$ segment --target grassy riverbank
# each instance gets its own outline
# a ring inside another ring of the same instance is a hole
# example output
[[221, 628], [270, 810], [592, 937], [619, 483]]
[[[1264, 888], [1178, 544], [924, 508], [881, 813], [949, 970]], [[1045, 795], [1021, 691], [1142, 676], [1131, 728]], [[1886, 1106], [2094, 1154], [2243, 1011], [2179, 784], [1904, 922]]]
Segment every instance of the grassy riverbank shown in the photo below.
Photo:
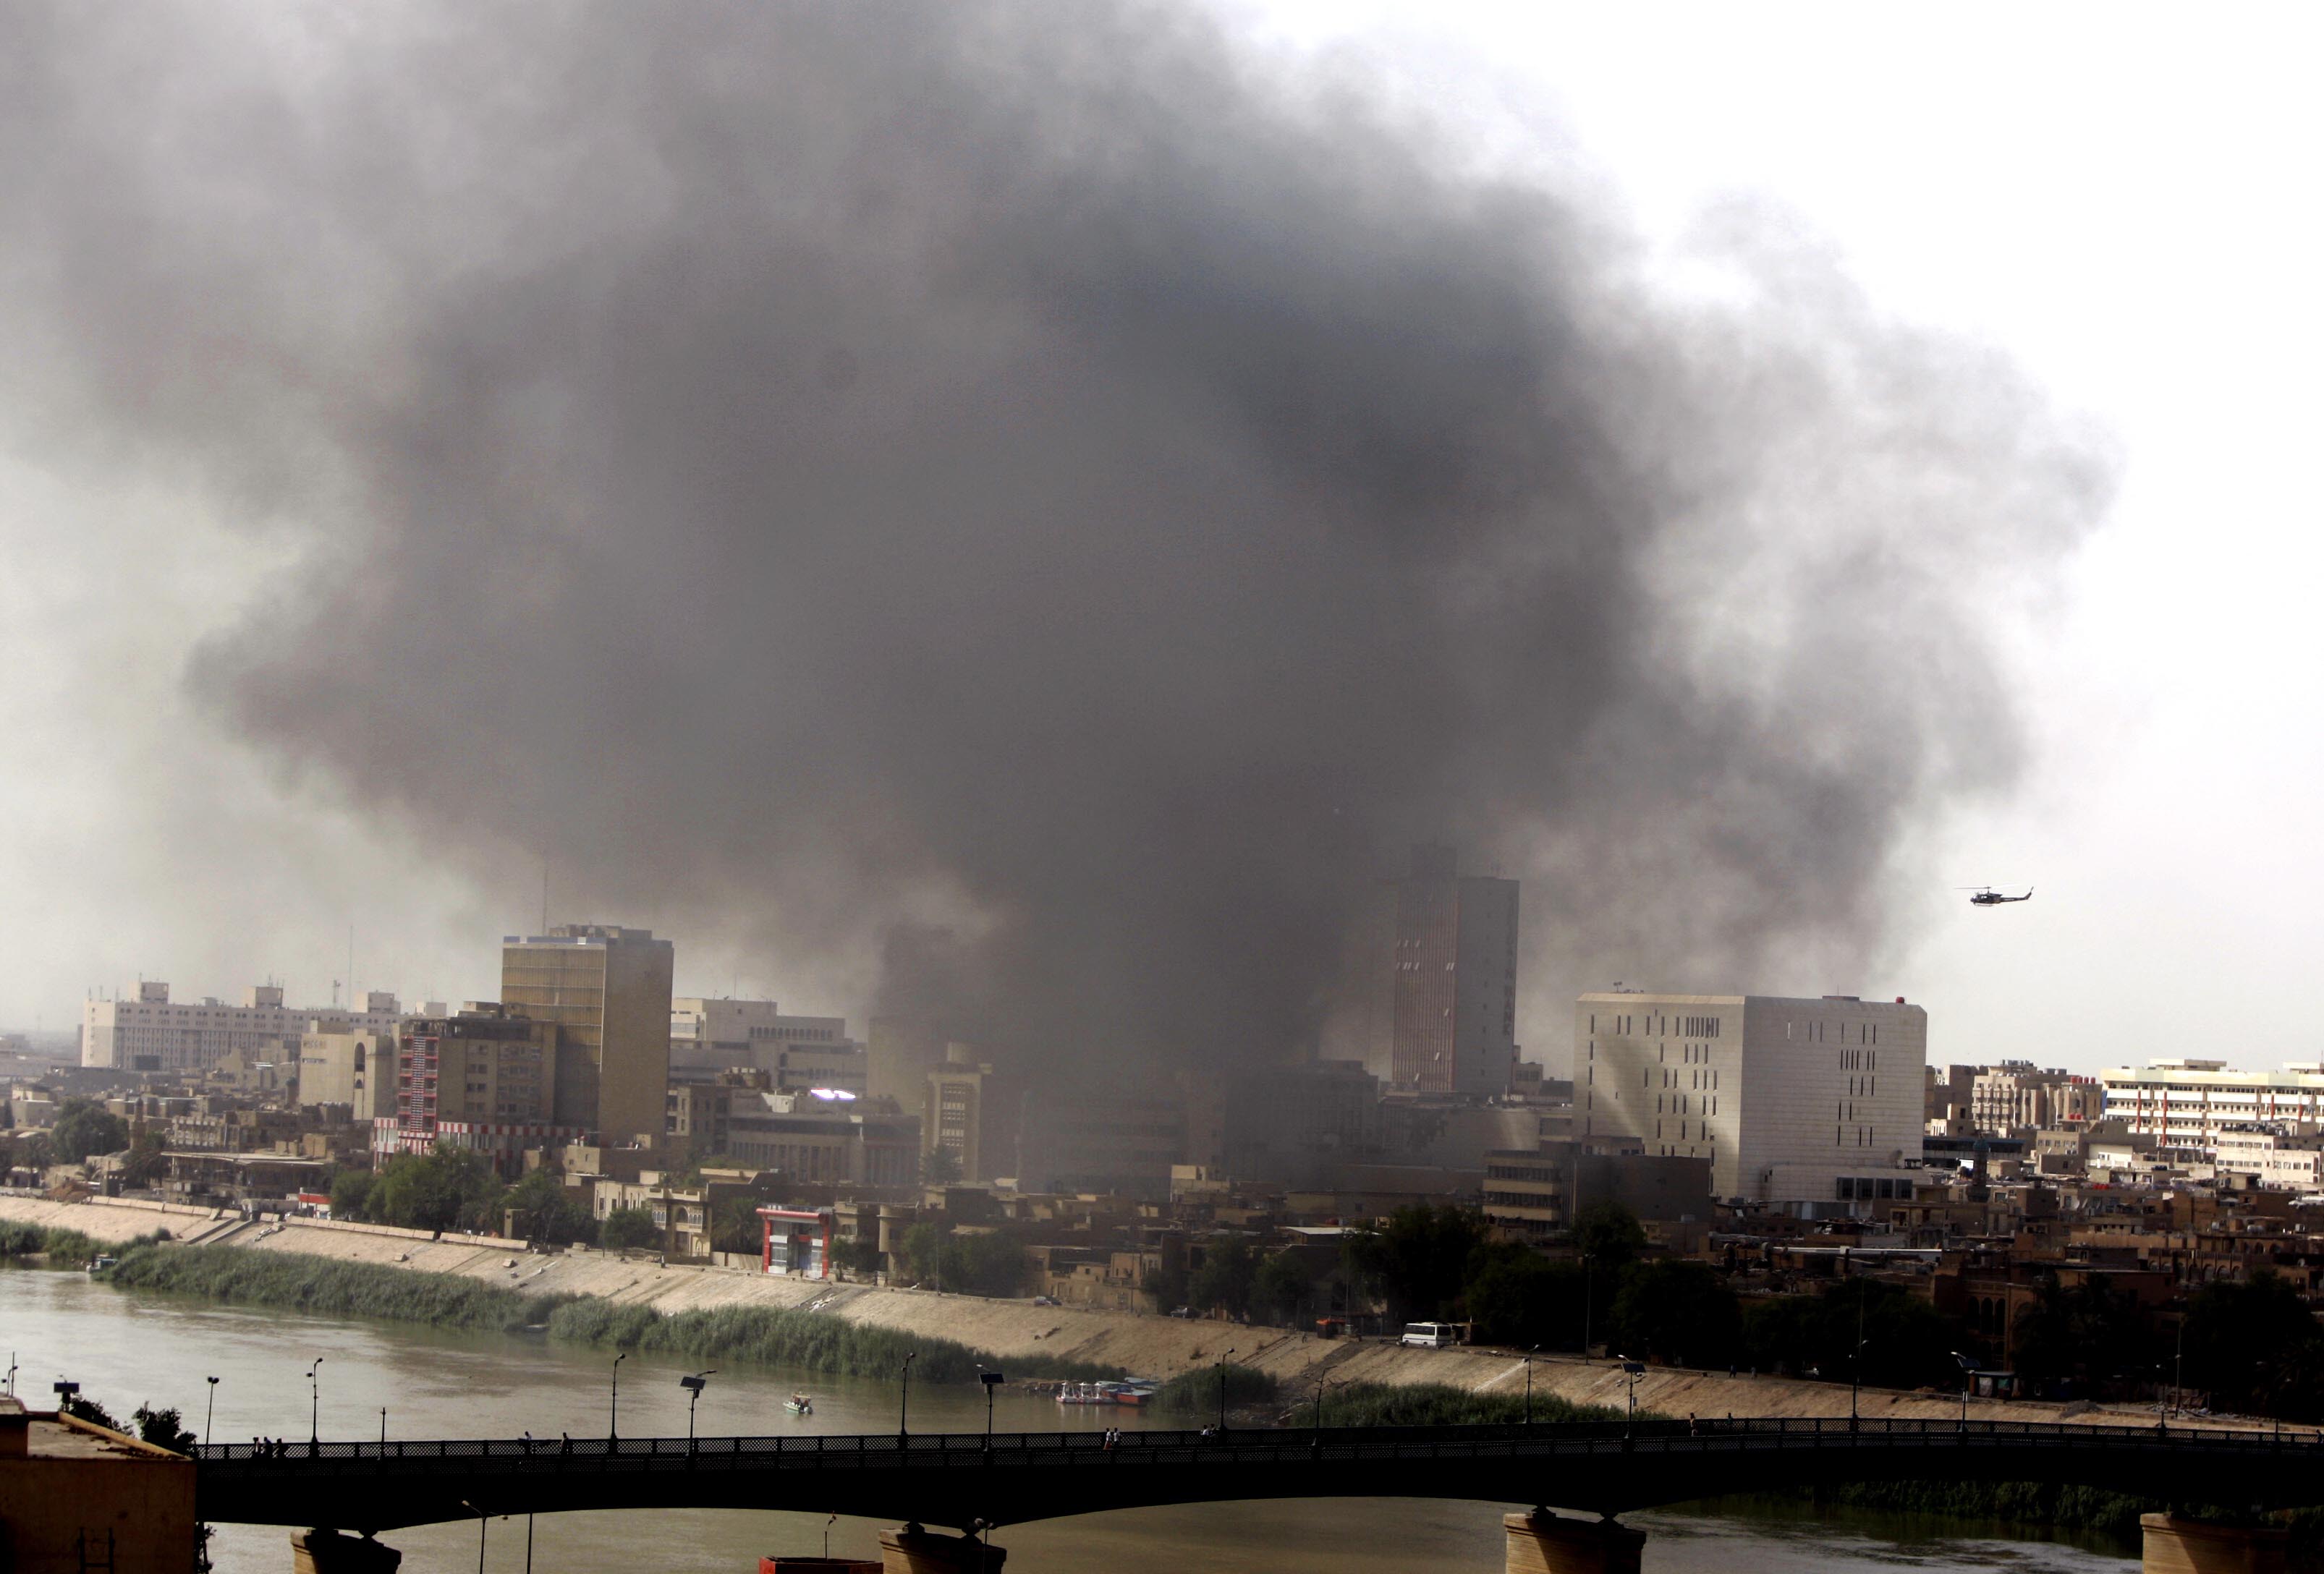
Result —
[[51, 1267], [84, 1267], [99, 1255], [124, 1251], [134, 1246], [149, 1246], [168, 1238], [166, 1230], [119, 1246], [103, 1244], [75, 1229], [32, 1225], [11, 1220], [0, 1220], [0, 1258], [15, 1259], [42, 1258]]
[[552, 1340], [670, 1354], [690, 1359], [786, 1367], [840, 1376], [893, 1376], [910, 1353], [916, 1379], [941, 1383], [975, 1381], [978, 1364], [1006, 1368], [1021, 1376], [1102, 1381], [1124, 1376], [1118, 1367], [1079, 1362], [1001, 1358], [955, 1341], [921, 1337], [808, 1312], [766, 1307], [727, 1307], [669, 1315], [592, 1296], [533, 1295], [461, 1276], [286, 1253], [257, 1253], [229, 1247], [147, 1246], [126, 1253], [106, 1277], [118, 1287], [193, 1293], [217, 1302], [290, 1309], [316, 1315], [373, 1317], [472, 1331], [500, 1332], [544, 1328]]

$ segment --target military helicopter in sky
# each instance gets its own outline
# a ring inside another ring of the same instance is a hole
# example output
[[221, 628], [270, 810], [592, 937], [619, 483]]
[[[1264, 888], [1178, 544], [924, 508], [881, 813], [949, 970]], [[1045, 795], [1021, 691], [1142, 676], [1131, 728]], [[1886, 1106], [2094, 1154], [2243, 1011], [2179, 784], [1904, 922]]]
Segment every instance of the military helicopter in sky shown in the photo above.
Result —
[[2029, 887], [2025, 894], [2018, 897], [2009, 897], [1987, 886], [1976, 888], [1957, 888], [1957, 889], [1970, 890], [1974, 892], [1969, 899], [1973, 906], [1991, 907], [2030, 900], [2033, 894], [2033, 888]]

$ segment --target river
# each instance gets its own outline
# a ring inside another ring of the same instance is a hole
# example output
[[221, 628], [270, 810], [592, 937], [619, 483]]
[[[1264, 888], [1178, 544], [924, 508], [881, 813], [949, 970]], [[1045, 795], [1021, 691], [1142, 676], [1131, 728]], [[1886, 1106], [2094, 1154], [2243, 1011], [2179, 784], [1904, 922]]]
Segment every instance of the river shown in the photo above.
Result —
[[[198, 1434], [215, 1375], [214, 1441], [308, 1436], [311, 1406], [325, 1439], [381, 1436], [410, 1438], [604, 1436], [612, 1403], [611, 1357], [530, 1337], [459, 1334], [360, 1320], [329, 1320], [114, 1290], [76, 1273], [0, 1270], [0, 1359], [14, 1354], [19, 1393], [36, 1404], [50, 1404], [52, 1382], [68, 1376], [123, 1421], [142, 1403], [178, 1407]], [[1376, 1499], [1224, 1504], [1124, 1511], [1011, 1526], [994, 1534], [1022, 1574], [1176, 1574], [1192, 1568], [1237, 1574], [1400, 1574], [1430, 1569], [1499, 1574], [1505, 1547], [1499, 1505]], [[1646, 1574], [1732, 1574], [1777, 1569], [1848, 1574], [1908, 1569], [2001, 1569], [2025, 1574], [2116, 1574], [2137, 1567], [2119, 1548], [1966, 1533], [1959, 1524], [1806, 1508], [1660, 1512], [1624, 1516], [1647, 1533]], [[532, 1557], [544, 1574], [753, 1574], [761, 1554], [820, 1552], [876, 1557], [877, 1523], [770, 1512], [659, 1511], [549, 1515], [533, 1525]], [[702, 1434], [887, 1431], [899, 1423], [896, 1385], [761, 1368], [717, 1372], [699, 1401]], [[622, 1436], [686, 1433], [685, 1365], [642, 1353], [621, 1363], [619, 1426]], [[1000, 1394], [993, 1418], [1001, 1431], [1140, 1425], [1139, 1412], [1061, 1406], [1034, 1395]], [[413, 1528], [382, 1537], [404, 1551], [404, 1574], [475, 1568], [479, 1530], [472, 1524]], [[288, 1574], [287, 1532], [278, 1527], [220, 1526], [211, 1549], [218, 1574]], [[910, 1396], [913, 1430], [982, 1430], [983, 1397], [958, 1387], [915, 1386]], [[523, 1574], [528, 1525], [520, 1518], [484, 1527], [487, 1574]], [[788, 1417], [780, 1404], [795, 1387], [815, 1395], [813, 1417]]]

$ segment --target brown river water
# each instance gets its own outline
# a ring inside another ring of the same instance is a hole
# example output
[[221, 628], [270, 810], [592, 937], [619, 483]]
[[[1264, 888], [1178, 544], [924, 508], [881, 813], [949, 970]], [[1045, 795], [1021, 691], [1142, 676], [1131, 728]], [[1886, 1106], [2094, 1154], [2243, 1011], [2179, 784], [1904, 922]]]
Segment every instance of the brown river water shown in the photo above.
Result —
[[[0, 1271], [0, 1361], [14, 1355], [19, 1395], [43, 1407], [63, 1376], [123, 1419], [141, 1403], [178, 1406], [198, 1434], [211, 1376], [217, 1376], [214, 1441], [309, 1435], [310, 1363], [322, 1357], [315, 1394], [324, 1438], [378, 1438], [383, 1408], [390, 1438], [604, 1436], [608, 1418], [610, 1356], [533, 1337], [456, 1334], [366, 1320], [329, 1320], [114, 1290], [72, 1272]], [[1523, 1505], [1386, 1499], [1222, 1503], [1049, 1519], [996, 1532], [1013, 1574], [1392, 1574], [1436, 1569], [1495, 1574], [1503, 1568], [1502, 1512]], [[1784, 1569], [1837, 1574], [1906, 1569], [2008, 1569], [2028, 1574], [2116, 1574], [2136, 1568], [2135, 1549], [2027, 1537], [2024, 1532], [1864, 1513], [1725, 1505], [1626, 1515], [1647, 1533], [1646, 1574], [1739, 1574]], [[532, 1561], [543, 1574], [753, 1574], [761, 1554], [821, 1552], [876, 1556], [877, 1522], [784, 1513], [658, 1511], [547, 1514], [530, 1525]], [[758, 1367], [713, 1376], [698, 1408], [701, 1434], [892, 1431], [899, 1419], [896, 1385]], [[686, 1433], [680, 1362], [637, 1354], [621, 1365], [620, 1431], [625, 1438]], [[451, 1574], [477, 1567], [479, 1528], [473, 1524], [400, 1530], [382, 1538], [404, 1551], [403, 1574]], [[1001, 1431], [1141, 1425], [1137, 1411], [1068, 1406], [1023, 1393], [1002, 1393], [993, 1417]], [[218, 1574], [288, 1574], [288, 1532], [279, 1527], [220, 1526], [211, 1548]], [[909, 1418], [914, 1431], [982, 1431], [985, 1404], [976, 1390], [915, 1385]], [[521, 1518], [487, 1522], [482, 1538], [486, 1574], [524, 1574], [528, 1523]], [[780, 1404], [796, 1388], [816, 1396], [813, 1417], [788, 1417]]]

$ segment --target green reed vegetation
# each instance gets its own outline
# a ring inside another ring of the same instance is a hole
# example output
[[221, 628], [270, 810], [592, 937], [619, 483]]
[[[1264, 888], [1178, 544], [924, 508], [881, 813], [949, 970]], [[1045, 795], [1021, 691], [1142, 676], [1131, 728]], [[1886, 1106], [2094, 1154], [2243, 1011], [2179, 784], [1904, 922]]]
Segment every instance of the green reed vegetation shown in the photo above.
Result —
[[8, 1220], [0, 1222], [0, 1258], [14, 1259], [39, 1256], [55, 1267], [85, 1267], [100, 1255], [124, 1253], [135, 1247], [168, 1240], [168, 1231], [161, 1230], [116, 1246], [98, 1241], [78, 1230]]
[[936, 1383], [973, 1383], [980, 1362], [1023, 1376], [1106, 1381], [1124, 1375], [1119, 1367], [1082, 1362], [1000, 1358], [955, 1341], [915, 1336], [815, 1313], [771, 1307], [731, 1307], [665, 1315], [647, 1307], [588, 1297], [527, 1293], [466, 1277], [288, 1253], [258, 1253], [223, 1246], [152, 1248], [128, 1253], [108, 1276], [118, 1286], [193, 1293], [214, 1301], [291, 1309], [318, 1315], [368, 1316], [486, 1333], [542, 1328], [553, 1340], [724, 1362], [790, 1367], [833, 1375], [893, 1377], [906, 1355], [915, 1352], [914, 1378]]

